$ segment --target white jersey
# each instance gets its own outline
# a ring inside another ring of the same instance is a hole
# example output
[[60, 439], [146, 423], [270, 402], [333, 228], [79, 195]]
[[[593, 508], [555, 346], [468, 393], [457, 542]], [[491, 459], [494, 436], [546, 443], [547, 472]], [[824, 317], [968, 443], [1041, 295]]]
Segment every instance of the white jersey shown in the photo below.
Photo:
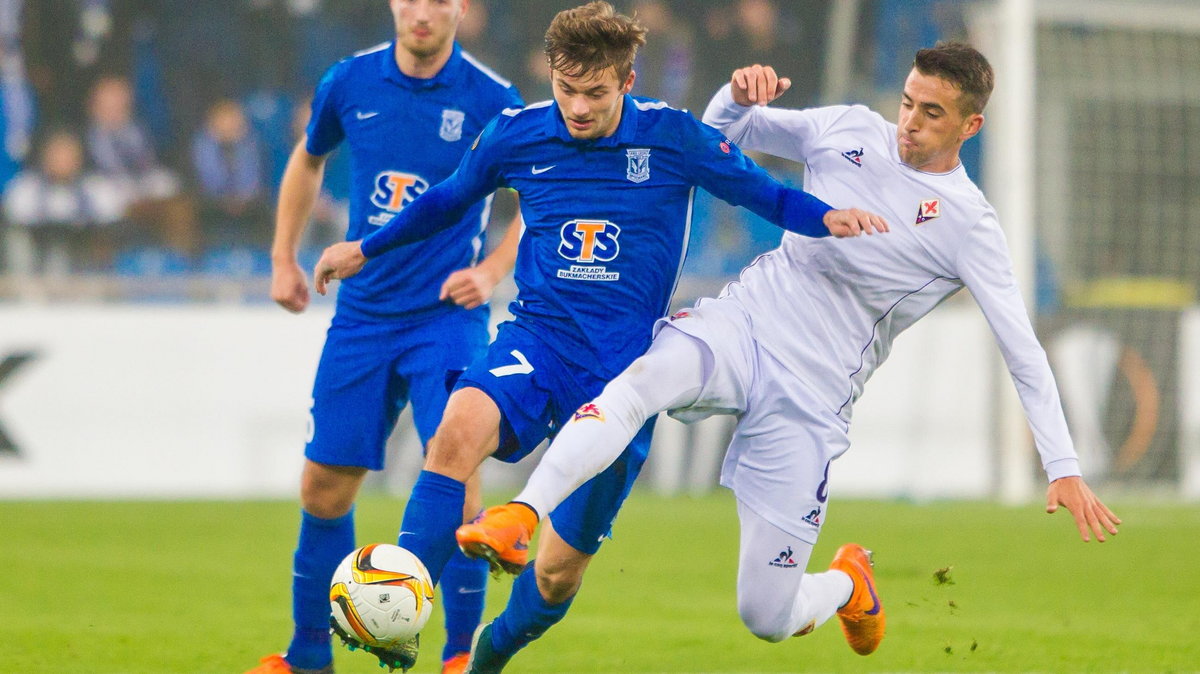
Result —
[[751, 319], [754, 339], [786, 368], [800, 376], [829, 410], [847, 422], [867, 380], [886, 358], [896, 336], [964, 286], [971, 291], [989, 323], [1016, 386], [1049, 479], [1081, 474], [1047, 358], [1035, 335], [1015, 280], [1006, 242], [995, 212], [961, 166], [944, 174], [921, 172], [900, 162], [895, 126], [863, 106], [837, 106], [800, 110], [737, 106], [727, 84], [710, 103], [703, 121], [723, 130], [731, 140], [746, 148], [805, 163], [805, 189], [837, 208], [857, 207], [882, 215], [890, 225], [890, 233], [844, 239], [814, 239], [788, 233], [779, 248], [757, 258], [721, 295], [740, 302]]

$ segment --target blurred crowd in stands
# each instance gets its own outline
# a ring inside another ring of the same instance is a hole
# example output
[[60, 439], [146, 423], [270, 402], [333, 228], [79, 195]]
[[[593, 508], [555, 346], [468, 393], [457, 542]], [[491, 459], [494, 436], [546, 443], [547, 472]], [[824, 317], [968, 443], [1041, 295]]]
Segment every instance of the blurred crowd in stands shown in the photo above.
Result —
[[[0, 274], [45, 276], [94, 273], [140, 275], [197, 274], [267, 275], [275, 193], [290, 150], [305, 129], [311, 92], [325, 70], [343, 56], [392, 38], [394, 32], [385, 0], [0, 0], [0, 186], [3, 196]], [[796, 82], [786, 104], [795, 108], [818, 103], [831, 6], [826, 0], [615, 0], [619, 10], [636, 13], [650, 30], [649, 42], [639, 56], [634, 94], [659, 98], [698, 114], [734, 66], [769, 62]], [[474, 0], [458, 34], [463, 47], [516, 83], [527, 102], [549, 98], [548, 72], [541, 51], [542, 34], [555, 12], [578, 3], [564, 0]], [[778, 231], [742, 212], [717, 206], [703, 196], [697, 203], [696, 233], [705, 243], [692, 249], [689, 271], [699, 274], [728, 275], [779, 239]], [[347, 216], [348, 171], [343, 157], [335, 156], [328, 169], [320, 204], [307, 243], [313, 252], [342, 236]], [[901, 15], [912, 2], [876, 0], [862, 16]], [[773, 164], [768, 167], [787, 182], [800, 183], [800, 168]], [[888, 87], [899, 83], [891, 68], [885, 67]], [[924, 0], [920, 5], [957, 4], [957, 0]]]

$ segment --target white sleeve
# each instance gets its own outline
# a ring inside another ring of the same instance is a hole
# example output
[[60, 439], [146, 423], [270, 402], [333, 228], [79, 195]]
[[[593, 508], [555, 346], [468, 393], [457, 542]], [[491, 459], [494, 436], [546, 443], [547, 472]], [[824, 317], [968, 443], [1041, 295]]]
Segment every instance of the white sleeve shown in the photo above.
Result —
[[1036, 337], [1013, 273], [1005, 238], [994, 213], [989, 213], [972, 230], [959, 253], [957, 265], [959, 275], [976, 300], [991, 328], [1022, 402], [1044, 468], [1050, 481], [1063, 477], [1081, 475], [1078, 459], [1069, 432], [1056, 385], [1046, 354]]
[[765, 153], [803, 163], [816, 142], [836, 120], [850, 110], [850, 106], [833, 106], [801, 110], [739, 105], [732, 99], [731, 86], [727, 83], [714, 96], [708, 105], [703, 116], [703, 122], [720, 130], [731, 140], [744, 149]]

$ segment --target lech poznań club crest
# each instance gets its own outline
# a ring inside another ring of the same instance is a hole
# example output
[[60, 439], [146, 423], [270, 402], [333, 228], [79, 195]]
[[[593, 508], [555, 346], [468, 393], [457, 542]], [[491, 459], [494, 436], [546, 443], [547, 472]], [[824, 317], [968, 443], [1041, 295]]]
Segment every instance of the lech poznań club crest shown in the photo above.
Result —
[[442, 113], [442, 119], [439, 134], [442, 139], [448, 142], [456, 142], [462, 138], [463, 128], [463, 124], [465, 117], [465, 113], [458, 110], [448, 109], [444, 109]]
[[635, 183], [639, 183], [644, 182], [649, 179], [650, 175], [649, 161], [650, 149], [627, 149], [627, 179]]

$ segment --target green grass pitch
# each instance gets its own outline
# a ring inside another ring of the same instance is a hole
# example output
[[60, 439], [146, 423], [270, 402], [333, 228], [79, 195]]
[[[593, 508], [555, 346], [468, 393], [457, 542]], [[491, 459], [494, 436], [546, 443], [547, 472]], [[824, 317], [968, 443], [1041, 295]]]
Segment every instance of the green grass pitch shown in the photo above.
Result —
[[[1036, 504], [1014, 509], [983, 503], [902, 504], [834, 501], [812, 566], [823, 569], [838, 543], [854, 539], [876, 550], [877, 577], [888, 614], [888, 635], [877, 653], [864, 659], [847, 648], [835, 620], [808, 636], [773, 645], [758, 641], [741, 626], [735, 610], [736, 519], [731, 495], [723, 491], [707, 497], [667, 499], [636, 493], [617, 522], [614, 540], [598, 555], [569, 617], [512, 662], [511, 672], [902, 672], [906, 671], [1085, 672], [1200, 671], [1200, 506], [1115, 504], [1125, 523], [1121, 534], [1104, 545], [1080, 543], [1067, 513], [1045, 516]], [[241, 673], [268, 652], [282, 649], [289, 634], [290, 557], [298, 521], [294, 502], [137, 503], [77, 502], [0, 503], [0, 673]], [[383, 497], [369, 497], [358, 506], [360, 541], [392, 541], [403, 504]], [[433, 617], [416, 672], [437, 672], [441, 640], [440, 612]], [[379, 672], [372, 657], [338, 649], [338, 672]], [[510, 587], [507, 579], [490, 583], [488, 617], [499, 611]], [[952, 566], [947, 584], [936, 583], [935, 571]]]

